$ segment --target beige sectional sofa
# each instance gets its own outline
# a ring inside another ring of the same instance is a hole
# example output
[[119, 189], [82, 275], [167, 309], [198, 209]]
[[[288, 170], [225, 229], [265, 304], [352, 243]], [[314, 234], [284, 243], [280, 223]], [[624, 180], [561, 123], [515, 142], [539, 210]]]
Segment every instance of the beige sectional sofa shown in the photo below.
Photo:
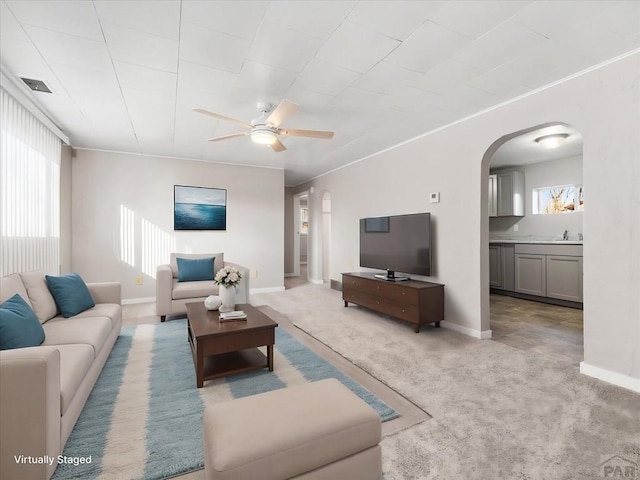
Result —
[[[0, 351], [0, 479], [49, 479], [55, 470], [57, 458], [60, 454], [112, 349], [121, 329], [121, 286], [116, 282], [87, 284], [96, 306], [69, 319], [58, 315], [56, 304], [48, 289], [42, 273], [32, 272], [11, 275], [0, 279], [0, 303], [17, 293], [32, 307], [45, 332], [45, 339], [41, 346]], [[43, 464], [17, 463], [13, 456], [54, 457], [53, 465]]]
[[186, 314], [186, 303], [199, 301], [203, 301], [209, 296], [218, 294], [219, 288], [213, 280], [207, 281], [178, 282], [178, 275], [177, 258], [196, 259], [215, 257], [214, 264], [214, 273], [220, 269], [229, 266], [237, 268], [242, 273], [242, 278], [236, 290], [236, 304], [245, 304], [249, 302], [249, 270], [245, 267], [233, 263], [225, 262], [223, 253], [198, 254], [176, 253], [170, 253], [170, 263], [157, 266], [156, 285], [156, 314], [161, 316], [161, 321], [165, 321], [167, 315]]

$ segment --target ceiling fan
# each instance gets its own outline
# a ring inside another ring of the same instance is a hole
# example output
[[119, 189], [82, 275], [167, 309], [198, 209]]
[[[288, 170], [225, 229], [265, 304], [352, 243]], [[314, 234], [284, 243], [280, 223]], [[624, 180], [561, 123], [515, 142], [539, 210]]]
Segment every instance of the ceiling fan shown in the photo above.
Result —
[[252, 141], [259, 144], [268, 145], [276, 152], [281, 152], [287, 150], [278, 137], [279, 135], [329, 139], [333, 138], [335, 132], [327, 131], [309, 130], [280, 128], [281, 124], [300, 107], [295, 103], [285, 99], [280, 102], [276, 108], [272, 110], [272, 105], [267, 103], [258, 103], [257, 107], [261, 115], [250, 123], [198, 108], [192, 110], [212, 117], [241, 125], [249, 129], [249, 131], [212, 138], [207, 140], [212, 142], [250, 135]]

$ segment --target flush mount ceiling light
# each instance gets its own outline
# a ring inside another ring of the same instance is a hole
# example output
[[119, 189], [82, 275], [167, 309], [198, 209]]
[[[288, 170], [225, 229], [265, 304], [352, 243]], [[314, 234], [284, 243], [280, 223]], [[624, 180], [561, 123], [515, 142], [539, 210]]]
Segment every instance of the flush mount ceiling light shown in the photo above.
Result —
[[275, 132], [267, 127], [263, 127], [257, 126], [251, 132], [251, 140], [255, 143], [265, 145], [272, 145], [277, 141], [277, 136]]
[[550, 149], [555, 148], [559, 146], [564, 143], [569, 136], [569, 134], [562, 133], [564, 134], [552, 134], [543, 136], [536, 139], [536, 143], [537, 143], [545, 148]]

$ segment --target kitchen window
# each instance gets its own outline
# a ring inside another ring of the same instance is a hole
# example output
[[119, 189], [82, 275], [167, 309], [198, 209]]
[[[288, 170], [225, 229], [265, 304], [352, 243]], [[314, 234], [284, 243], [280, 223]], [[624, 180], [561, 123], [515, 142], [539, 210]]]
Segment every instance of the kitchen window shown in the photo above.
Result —
[[532, 200], [533, 210], [533, 214], [554, 214], [569, 213], [584, 210], [584, 202], [583, 189], [582, 185], [564, 185], [562, 186], [545, 187], [533, 189], [533, 196]]

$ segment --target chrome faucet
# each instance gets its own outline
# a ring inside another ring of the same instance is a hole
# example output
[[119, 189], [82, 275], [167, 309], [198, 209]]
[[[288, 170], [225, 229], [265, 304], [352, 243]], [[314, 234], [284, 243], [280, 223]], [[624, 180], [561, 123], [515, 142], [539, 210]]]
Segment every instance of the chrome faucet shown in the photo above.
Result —
[[569, 240], [568, 239], [568, 230], [565, 230], [563, 234], [562, 240], [565, 241]]

